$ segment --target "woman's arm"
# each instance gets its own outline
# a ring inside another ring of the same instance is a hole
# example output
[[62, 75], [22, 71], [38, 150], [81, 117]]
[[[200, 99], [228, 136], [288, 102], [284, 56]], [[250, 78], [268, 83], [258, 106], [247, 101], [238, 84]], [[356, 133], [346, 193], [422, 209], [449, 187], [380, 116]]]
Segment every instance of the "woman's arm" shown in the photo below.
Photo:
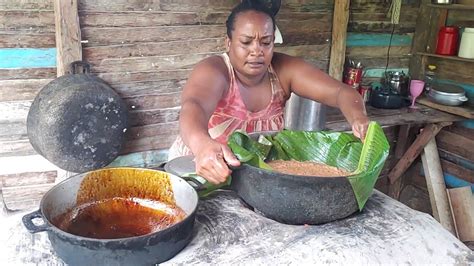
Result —
[[227, 69], [223, 61], [218, 57], [212, 57], [202, 61], [196, 65], [189, 77], [183, 90], [181, 101], [181, 109], [179, 121], [180, 129], [180, 135], [184, 142], [191, 150], [195, 157], [196, 169], [196, 173], [201, 176], [214, 183], [220, 183], [225, 181], [227, 176], [231, 173], [226, 162], [233, 165], [239, 165], [239, 162], [227, 146], [214, 140], [209, 136], [208, 129], [208, 122], [219, 101], [229, 87], [229, 83]]
[[338, 107], [352, 127], [354, 135], [362, 139], [364, 139], [369, 121], [366, 112], [364, 102], [360, 94], [356, 90], [345, 84], [332, 78], [327, 74], [306, 62], [302, 59], [278, 53], [275, 53], [274, 57], [273, 64], [284, 87], [288, 88], [288, 93], [293, 92], [300, 96], [314, 100], [333, 107]]

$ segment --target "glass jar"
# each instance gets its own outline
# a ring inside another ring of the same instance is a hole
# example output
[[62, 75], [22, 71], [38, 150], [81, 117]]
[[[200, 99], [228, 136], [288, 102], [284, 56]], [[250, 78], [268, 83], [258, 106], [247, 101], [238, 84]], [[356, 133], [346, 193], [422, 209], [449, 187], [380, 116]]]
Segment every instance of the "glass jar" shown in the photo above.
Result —
[[425, 80], [424, 78], [425, 84], [425, 90], [428, 91], [430, 90], [434, 83], [435, 83], [436, 79], [435, 75], [436, 67], [435, 65], [428, 65], [425, 74]]

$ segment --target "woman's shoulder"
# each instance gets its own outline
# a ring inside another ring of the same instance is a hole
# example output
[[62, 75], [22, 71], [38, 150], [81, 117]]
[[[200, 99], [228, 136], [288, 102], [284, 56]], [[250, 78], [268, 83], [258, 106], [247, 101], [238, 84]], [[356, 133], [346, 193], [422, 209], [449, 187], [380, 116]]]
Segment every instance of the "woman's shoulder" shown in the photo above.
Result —
[[205, 58], [198, 62], [193, 69], [193, 72], [197, 72], [201, 75], [221, 75], [228, 76], [228, 72], [226, 64], [222, 56], [218, 55], [214, 55]]
[[226, 70], [227, 68], [224, 60], [222, 56], [220, 55], [213, 55], [203, 59], [197, 63], [195, 68], [199, 68], [197, 67], [204, 68], [208, 68], [218, 70], [216, 71], [222, 70]]

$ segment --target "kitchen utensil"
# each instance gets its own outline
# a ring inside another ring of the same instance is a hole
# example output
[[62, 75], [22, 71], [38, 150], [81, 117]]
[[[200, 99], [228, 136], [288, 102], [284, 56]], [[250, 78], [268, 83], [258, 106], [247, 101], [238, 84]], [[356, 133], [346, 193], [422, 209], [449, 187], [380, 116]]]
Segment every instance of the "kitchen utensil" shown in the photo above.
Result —
[[[71, 67], [71, 73], [55, 79], [42, 88], [35, 98], [29, 110], [27, 118], [27, 131], [30, 142], [34, 149], [52, 163], [65, 170], [78, 173], [96, 169], [107, 165], [117, 157], [123, 146], [128, 125], [128, 112], [126, 104], [116, 92], [102, 80], [89, 73], [90, 66], [84, 62], [72, 62]], [[82, 66], [83, 72], [77, 71]]]
[[431, 100], [440, 104], [452, 106], [457, 106], [461, 105], [469, 99], [465, 96], [465, 92], [463, 88], [459, 86], [448, 84], [438, 84], [428, 91], [428, 96]]
[[299, 130], [316, 131], [324, 129], [326, 120], [326, 107], [324, 104], [296, 95], [295, 93], [291, 93], [290, 97], [286, 104], [284, 112], [285, 129], [295, 130]]
[[383, 83], [384, 87], [386, 87], [390, 88], [389, 94], [398, 94], [402, 96], [407, 97], [408, 95], [408, 76], [402, 71], [386, 71], [384, 75]]
[[423, 91], [424, 85], [425, 84], [424, 81], [420, 80], [411, 80], [410, 85], [411, 104], [410, 108], [414, 109], [418, 108], [415, 105], [415, 101], [418, 96], [420, 96]]
[[463, 33], [461, 39], [458, 56], [461, 57], [465, 58], [474, 59], [474, 28], [465, 28]]
[[410, 102], [409, 102], [408, 98], [392, 92], [391, 89], [385, 86], [381, 86], [383, 87], [378, 87], [372, 88], [370, 96], [370, 105], [377, 108], [388, 109], [395, 109], [403, 107], [409, 106]]
[[[230, 187], [248, 204], [271, 219], [290, 224], [316, 224], [323, 223], [346, 217], [358, 210], [358, 204], [348, 178], [344, 176], [331, 178], [314, 176], [304, 176], [290, 175], [262, 169], [248, 164], [243, 164], [239, 167], [232, 170], [232, 181]], [[195, 167], [192, 155], [185, 158], [175, 158], [165, 165], [165, 169], [177, 175], [183, 175], [190, 171], [195, 172]], [[249, 134], [250, 138], [257, 139], [263, 135], [275, 135], [279, 132], [259, 132]], [[346, 136], [346, 141], [355, 141], [353, 137]], [[342, 139], [336, 135], [343, 133], [332, 133], [334, 138]], [[183, 164], [178, 167], [176, 162]]]
[[355, 65], [354, 67], [350, 67], [346, 68], [345, 73], [343, 80], [343, 82], [351, 86], [352, 87], [357, 89], [359, 86], [362, 79], [362, 68], [357, 68]]
[[[69, 265], [151, 265], [165, 261], [171, 258], [187, 245], [191, 239], [198, 199], [196, 191], [184, 180], [171, 174], [156, 170], [124, 167], [122, 168], [106, 168], [76, 175], [54, 186], [43, 197], [40, 203], [40, 209], [23, 217], [23, 223], [30, 233], [46, 232], [57, 255]], [[93, 203], [98, 200], [114, 198], [115, 197], [150, 199], [160, 198], [173, 202], [186, 213], [186, 217], [181, 221], [163, 230], [139, 236], [114, 239], [100, 239], [77, 236], [62, 230], [53, 224], [54, 219], [76, 207], [79, 202]], [[40, 219], [44, 222], [39, 226], [31, 221], [35, 219]], [[84, 186], [91, 189], [84, 191]]]

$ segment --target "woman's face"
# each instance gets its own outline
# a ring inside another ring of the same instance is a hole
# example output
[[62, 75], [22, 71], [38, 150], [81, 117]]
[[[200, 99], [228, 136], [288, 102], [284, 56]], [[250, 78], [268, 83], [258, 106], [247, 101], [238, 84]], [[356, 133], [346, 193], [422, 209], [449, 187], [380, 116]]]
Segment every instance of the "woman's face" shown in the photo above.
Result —
[[273, 24], [270, 17], [263, 13], [252, 11], [247, 11], [237, 15], [235, 19], [234, 26], [231, 39], [227, 38], [226, 42], [229, 55], [232, 64], [235, 70], [244, 75], [249, 76], [259, 76], [267, 71], [267, 69], [272, 59], [274, 44], [274, 35]]

